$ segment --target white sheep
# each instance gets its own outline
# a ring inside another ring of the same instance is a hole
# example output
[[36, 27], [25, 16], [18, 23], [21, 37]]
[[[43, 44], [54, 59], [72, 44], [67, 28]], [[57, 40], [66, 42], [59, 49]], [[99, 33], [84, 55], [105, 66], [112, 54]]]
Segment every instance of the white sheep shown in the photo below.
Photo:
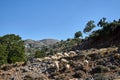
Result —
[[60, 59], [55, 55], [51, 56], [52, 61], [53, 60], [55, 60]]
[[85, 66], [88, 66], [89, 63], [88, 60], [84, 60], [83, 62]]
[[56, 56], [60, 59], [62, 57], [63, 57], [65, 56], [61, 53], [56, 53], [55, 56]]
[[68, 53], [64, 52], [66, 53], [63, 53], [64, 57], [69, 57]]
[[61, 53], [56, 53], [56, 56], [60, 56], [62, 57], [65, 56]]
[[54, 62], [50, 64], [49, 67], [52, 68], [56, 68], [56, 71], [59, 71], [59, 61], [52, 61]]
[[21, 66], [26, 63], [24, 62], [15, 62], [15, 65], [20, 66]]
[[68, 53], [70, 57], [72, 57], [77, 55], [75, 51], [71, 51]]
[[44, 57], [44, 60], [51, 60], [51, 58], [49, 57]]
[[54, 61], [54, 64], [56, 68], [56, 71], [59, 71], [59, 61]]
[[70, 69], [70, 65], [68, 64], [65, 65], [66, 69]]
[[65, 59], [61, 59], [61, 62], [66, 64], [66, 63], [70, 62], [69, 61]]
[[44, 59], [41, 58], [36, 58], [37, 61], [40, 62]]

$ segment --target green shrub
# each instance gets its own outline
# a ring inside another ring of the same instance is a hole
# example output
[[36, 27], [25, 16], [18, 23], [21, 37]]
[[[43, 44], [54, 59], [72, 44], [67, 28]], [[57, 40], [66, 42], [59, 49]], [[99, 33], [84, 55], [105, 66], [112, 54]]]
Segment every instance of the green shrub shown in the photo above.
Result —
[[94, 68], [92, 70], [93, 73], [102, 73], [110, 71], [108, 70], [110, 69], [101, 65], [99, 65]]
[[13, 34], [8, 34], [6, 35], [5, 35], [1, 37], [0, 38], [0, 64], [11, 63], [13, 63], [23, 61], [26, 59], [25, 52], [24, 42], [20, 39], [22, 38], [17, 35]]
[[45, 52], [41, 50], [37, 50], [35, 53], [35, 57], [38, 58], [42, 58], [46, 56], [46, 53]]

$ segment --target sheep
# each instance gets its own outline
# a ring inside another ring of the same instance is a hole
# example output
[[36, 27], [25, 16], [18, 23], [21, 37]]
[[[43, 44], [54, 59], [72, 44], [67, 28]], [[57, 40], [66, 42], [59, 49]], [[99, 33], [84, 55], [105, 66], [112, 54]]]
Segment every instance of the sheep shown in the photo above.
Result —
[[70, 57], [72, 57], [77, 55], [75, 51], [71, 51], [68, 53]]
[[65, 65], [66, 69], [70, 69], [70, 65], [68, 64]]
[[57, 72], [58, 70], [59, 72], [59, 61], [53, 61], [49, 66], [49, 68], [55, 68]]
[[[71, 78], [73, 79], [68, 79], [71, 80], [79, 80], [76, 78]], [[79, 79], [82, 80], [84, 79]]]
[[53, 61], [54, 60], [60, 59], [55, 55], [50, 57]]
[[108, 51], [109, 53], [114, 52], [118, 52], [118, 47], [110, 47], [109, 49], [108, 47]]
[[65, 59], [61, 59], [61, 62], [64, 63], [68, 63], [68, 60]]
[[68, 53], [64, 52], [66, 53], [63, 53], [64, 57], [69, 57]]
[[99, 53], [104, 54], [108, 51], [107, 48], [103, 48], [99, 50]]
[[56, 71], [59, 71], [59, 61], [54, 61], [54, 64], [56, 68]]
[[61, 53], [56, 53], [56, 56], [58, 57], [62, 57], [65, 56]]
[[118, 53], [117, 53], [113, 56], [117, 59], [120, 59], [120, 54]]
[[44, 59], [38, 58], [36, 58], [37, 61], [40, 62]]
[[44, 57], [44, 60], [51, 60], [51, 58], [49, 57]]
[[15, 65], [17, 66], [21, 66], [25, 64], [25, 62], [16, 62]]
[[59, 60], [62, 56], [63, 57], [65, 56], [61, 53], [57, 53], [53, 56], [56, 56]]
[[89, 63], [88, 60], [84, 60], [83, 62], [85, 66], [88, 66]]

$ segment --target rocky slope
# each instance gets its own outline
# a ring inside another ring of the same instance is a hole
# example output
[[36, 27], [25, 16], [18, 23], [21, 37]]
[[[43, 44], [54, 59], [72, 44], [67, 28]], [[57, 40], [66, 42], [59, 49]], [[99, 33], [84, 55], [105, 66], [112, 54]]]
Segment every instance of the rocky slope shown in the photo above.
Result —
[[25, 44], [26, 47], [29, 48], [42, 48], [40, 47], [45, 46], [49, 47], [51, 45], [56, 44], [54, 43], [59, 42], [59, 40], [53, 39], [46, 39], [35, 41], [36, 40], [26, 39], [28, 40], [24, 40]]
[[120, 51], [118, 47], [110, 47], [106, 48], [96, 49], [78, 50], [65, 53], [58, 53], [55, 55], [43, 58], [44, 59], [35, 58], [31, 58], [26, 64], [20, 63], [13, 64], [4, 66], [2, 66], [2, 70], [0, 70], [0, 80], [119, 80], [120, 78]]

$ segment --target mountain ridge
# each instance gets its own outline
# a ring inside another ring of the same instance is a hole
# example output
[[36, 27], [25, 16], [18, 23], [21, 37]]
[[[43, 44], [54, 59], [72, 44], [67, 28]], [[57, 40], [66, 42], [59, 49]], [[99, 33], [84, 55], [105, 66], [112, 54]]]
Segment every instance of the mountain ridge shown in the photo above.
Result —
[[26, 39], [25, 41], [24, 39], [25, 47], [30, 48], [40, 48], [44, 46], [48, 47], [55, 44], [56, 43], [60, 41], [56, 39], [44, 39], [38, 40]]

